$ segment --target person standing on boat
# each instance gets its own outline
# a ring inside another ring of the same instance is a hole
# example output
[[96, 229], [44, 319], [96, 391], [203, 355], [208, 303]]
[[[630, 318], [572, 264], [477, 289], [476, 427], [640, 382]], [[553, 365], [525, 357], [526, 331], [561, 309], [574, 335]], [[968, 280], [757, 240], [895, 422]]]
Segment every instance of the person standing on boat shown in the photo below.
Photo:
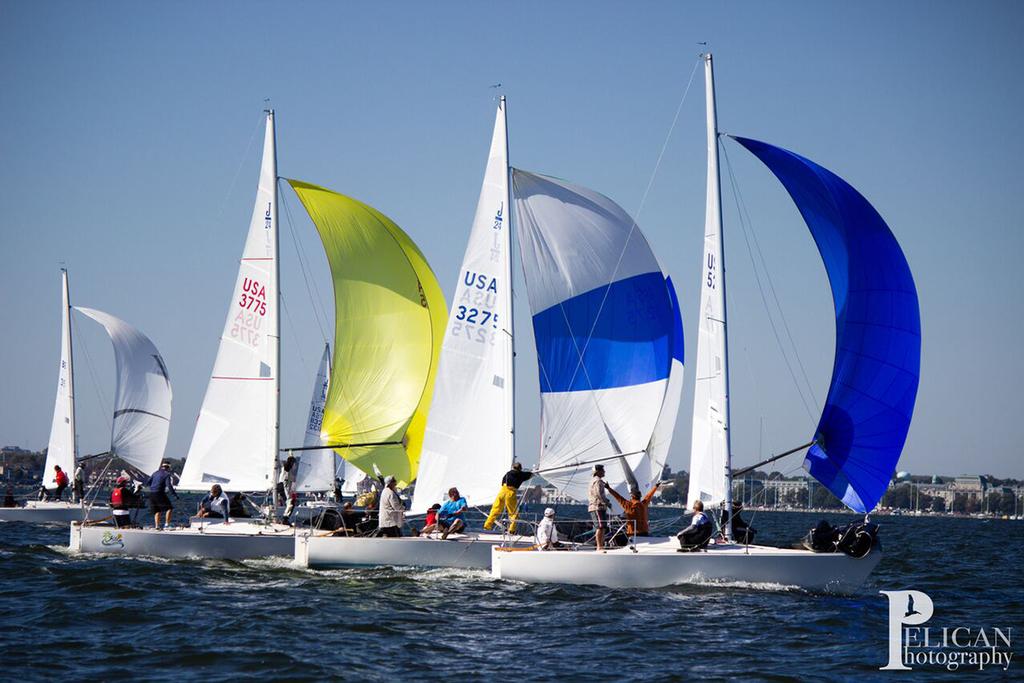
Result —
[[385, 537], [402, 537], [401, 529], [404, 523], [405, 507], [396, 491], [396, 478], [390, 475], [385, 481], [385, 486], [380, 496], [378, 520], [378, 535]]
[[555, 515], [555, 510], [547, 507], [544, 511], [544, 516], [542, 520], [539, 524], [536, 533], [537, 549], [542, 551], [553, 550], [560, 547], [558, 539], [558, 534], [554, 519]]
[[604, 537], [609, 501], [605, 493], [607, 486], [603, 479], [605, 472], [602, 464], [596, 464], [593, 469], [593, 474], [588, 495], [588, 507], [595, 530], [596, 550], [604, 551]]
[[490, 530], [501, 513], [503, 509], [507, 512], [510, 522], [508, 529], [509, 533], [514, 533], [518, 516], [518, 503], [517, 494], [519, 487], [533, 476], [532, 472], [524, 472], [521, 463], [515, 462], [510, 470], [503, 476], [501, 488], [493, 504], [489, 514], [483, 526], [484, 530]]
[[230, 501], [219, 484], [213, 484], [210, 491], [202, 500], [199, 505], [198, 516], [201, 518], [221, 518], [225, 520], [224, 524], [229, 524], [230, 506]]
[[67, 487], [69, 483], [68, 476], [59, 465], [54, 465], [55, 475], [53, 481], [55, 483], [56, 487], [53, 497], [55, 500], [60, 501], [64, 491]]
[[442, 505], [437, 516], [437, 526], [443, 531], [442, 540], [447, 538], [450, 533], [463, 531], [465, 527], [465, 513], [468, 508], [468, 503], [455, 486], [448, 490], [449, 500]]
[[158, 470], [149, 477], [149, 488], [150, 492], [149, 499], [150, 509], [154, 515], [155, 529], [161, 529], [161, 515], [164, 515], [164, 528], [169, 527], [173, 506], [170, 501], [168, 494], [173, 494], [175, 498], [179, 498], [173, 486], [173, 476], [169, 462], [164, 461]]
[[74, 474], [72, 492], [72, 502], [81, 502], [84, 497], [84, 469], [82, 464], [77, 464]]
[[632, 487], [630, 499], [626, 499], [612, 488], [608, 486], [609, 491], [622, 507], [627, 521], [626, 529], [628, 535], [646, 537], [650, 535], [648, 509], [653, 496], [660, 486], [660, 482], [654, 485], [642, 499], [639, 490]]

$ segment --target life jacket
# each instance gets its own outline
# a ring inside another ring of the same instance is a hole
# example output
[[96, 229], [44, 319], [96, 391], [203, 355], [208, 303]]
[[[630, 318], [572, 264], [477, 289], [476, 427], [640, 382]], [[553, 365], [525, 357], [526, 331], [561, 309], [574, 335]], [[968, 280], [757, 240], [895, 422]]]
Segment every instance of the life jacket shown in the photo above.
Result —
[[110, 502], [112, 506], [120, 506], [124, 505], [125, 501], [124, 496], [124, 488], [119, 486], [113, 489], [110, 496]]

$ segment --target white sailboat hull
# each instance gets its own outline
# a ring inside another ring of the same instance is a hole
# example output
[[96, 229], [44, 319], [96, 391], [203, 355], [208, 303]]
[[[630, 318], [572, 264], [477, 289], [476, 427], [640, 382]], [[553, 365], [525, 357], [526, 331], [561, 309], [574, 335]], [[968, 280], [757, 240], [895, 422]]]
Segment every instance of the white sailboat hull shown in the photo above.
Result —
[[111, 514], [108, 506], [101, 506], [95, 505], [88, 508], [79, 503], [48, 501], [28, 501], [24, 507], [8, 508], [0, 508], [0, 521], [35, 523], [65, 523], [87, 519], [98, 519]]
[[637, 553], [628, 548], [618, 548], [601, 554], [594, 551], [512, 552], [494, 548], [492, 559], [493, 577], [533, 583], [560, 583], [603, 586], [611, 588], [660, 588], [682, 584], [723, 583], [762, 587], [773, 586], [794, 587], [813, 592], [851, 594], [859, 588], [881, 558], [881, 551], [877, 548], [865, 557], [856, 559], [840, 553], [814, 553], [809, 551], [758, 546], [725, 545], [709, 546], [706, 552], [680, 553], [676, 539], [672, 538], [637, 544]]
[[235, 521], [228, 525], [222, 523], [162, 530], [117, 528], [109, 526], [86, 526], [76, 523], [71, 524], [70, 549], [75, 552], [175, 558], [222, 559], [240, 560], [274, 556], [292, 556], [294, 529], [285, 525]]
[[[318, 536], [314, 534], [297, 534], [294, 549], [296, 562], [303, 566], [317, 568], [359, 566], [407, 566], [476, 569], [487, 569], [491, 567], [491, 548], [502, 543], [504, 536], [497, 534], [480, 534], [454, 535], [447, 539], [416, 537], [388, 538], [344, 537]], [[532, 543], [532, 539], [519, 544]]]

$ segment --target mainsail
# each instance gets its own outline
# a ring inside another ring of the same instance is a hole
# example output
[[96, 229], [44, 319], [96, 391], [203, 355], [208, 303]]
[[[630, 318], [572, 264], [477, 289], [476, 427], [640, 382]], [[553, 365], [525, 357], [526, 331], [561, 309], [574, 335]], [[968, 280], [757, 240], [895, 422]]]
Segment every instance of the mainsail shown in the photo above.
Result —
[[499, 489], [502, 475], [513, 461], [513, 410], [511, 248], [509, 217], [507, 142], [504, 97], [497, 112], [483, 184], [458, 280], [442, 349], [436, 387], [429, 417], [412, 510], [420, 513], [434, 503], [443, 502], [449, 486], [456, 485], [472, 506], [491, 502]]
[[67, 270], [62, 270], [61, 356], [58, 375], [58, 381], [51, 430], [43, 473], [44, 486], [52, 481], [54, 474], [54, 466], [58, 465], [71, 476], [75, 468], [76, 456], [73, 361], [70, 316], [69, 286]]
[[734, 137], [774, 173], [793, 198], [815, 241], [829, 277], [836, 317], [836, 352], [830, 389], [804, 468], [850, 508], [864, 514], [873, 509], [887, 488], [905, 442], [913, 412], [919, 380], [921, 336], [919, 307], [914, 281], [902, 249], [883, 219], [859, 192], [832, 172], [797, 154], [756, 140]]
[[615, 462], [623, 455], [633, 472], [646, 472], [639, 487], [648, 487], [661, 476], [652, 472], [648, 450], [660, 419], [670, 419], [665, 409], [673, 360], [673, 331], [677, 317], [664, 275], [648, 243], [632, 219], [608, 197], [559, 180], [514, 169], [512, 176], [518, 235], [533, 320], [540, 375], [543, 428], [540, 468], [545, 478], [572, 497], [585, 500], [592, 463], [606, 464], [609, 483], [622, 490], [628, 475]]
[[337, 453], [369, 474], [394, 475], [402, 484], [415, 480], [447, 314], [443, 294], [428, 263], [411, 239], [391, 220], [368, 205], [316, 185], [290, 179], [290, 183], [315, 224], [325, 248], [334, 284], [336, 325], [330, 388], [324, 413], [323, 433], [328, 445], [338, 446]]
[[172, 403], [172, 390], [164, 361], [152, 341], [137, 329], [117, 317], [91, 308], [75, 307], [76, 310], [94, 320], [104, 327], [114, 347], [117, 375], [110, 452], [146, 474], [155, 471], [164, 455], [168, 434]]
[[263, 158], [254, 209], [220, 344], [180, 482], [180, 489], [202, 490], [217, 482], [229, 490], [265, 491], [272, 488], [279, 447], [278, 429], [279, 397], [278, 244], [274, 113], [267, 113]]
[[313, 389], [303, 446], [311, 450], [302, 451], [298, 459], [298, 471], [296, 477], [296, 490], [301, 491], [327, 491], [333, 488], [336, 471], [337, 456], [329, 449], [316, 450], [315, 447], [325, 445], [322, 429], [324, 409], [328, 393], [330, 378], [330, 345], [325, 343], [325, 348]]

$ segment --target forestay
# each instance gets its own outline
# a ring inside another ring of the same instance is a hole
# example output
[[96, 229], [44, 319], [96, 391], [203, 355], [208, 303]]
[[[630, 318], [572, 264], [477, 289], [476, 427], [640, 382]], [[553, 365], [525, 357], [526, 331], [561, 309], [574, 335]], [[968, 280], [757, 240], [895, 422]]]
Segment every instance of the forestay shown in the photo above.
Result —
[[272, 488], [278, 453], [279, 329], [278, 302], [276, 162], [273, 113], [268, 111], [261, 170], [253, 213], [216, 358], [181, 478], [180, 489], [202, 490], [217, 482], [227, 490], [264, 491]]
[[631, 218], [609, 198], [566, 182], [516, 169], [512, 173], [518, 235], [530, 302], [539, 363], [543, 426], [540, 468], [547, 479], [574, 498], [585, 500], [592, 463], [606, 463], [609, 483], [624, 490], [625, 477], [616, 456], [624, 455], [632, 471], [646, 473], [638, 483], [643, 489], [661, 477], [650, 464], [649, 449], [659, 419], [674, 421], [666, 402], [673, 359], [673, 333], [677, 318], [665, 277], [646, 240]]
[[69, 284], [67, 271], [62, 269], [61, 355], [58, 376], [58, 381], [47, 453], [43, 473], [43, 485], [51, 483], [54, 475], [54, 466], [59, 465], [70, 477], [74, 470], [76, 460], [74, 385], [72, 343], [70, 316]]
[[455, 484], [471, 505], [491, 503], [513, 458], [513, 402], [511, 266], [511, 242], [509, 220], [507, 150], [504, 99], [498, 108], [483, 184], [458, 280], [440, 358], [440, 368], [428, 422], [412, 511], [423, 512], [432, 504], [444, 502], [446, 490]]
[[[331, 449], [312, 450], [301, 451], [298, 455], [298, 469], [296, 477], [296, 490], [306, 492], [332, 490], [336, 474], [336, 463], [339, 459]], [[328, 393], [330, 378], [330, 345], [326, 343], [313, 389], [303, 446], [309, 448], [325, 445], [322, 429], [324, 409]]]
[[921, 335], [919, 309], [915, 285], [905, 255], [884, 220], [859, 192], [832, 172], [799, 155], [759, 141], [737, 137], [737, 141], [759, 158], [780, 180], [793, 199], [813, 235], [828, 274], [836, 315], [836, 351], [832, 378], [823, 412], [803, 466], [851, 509], [864, 513], [871, 511], [886, 491], [907, 437], [919, 381]]
[[368, 205], [316, 185], [290, 179], [290, 183], [315, 224], [325, 248], [334, 284], [336, 326], [331, 379], [324, 415], [323, 434], [329, 445], [345, 446], [336, 452], [369, 474], [393, 475], [404, 484], [411, 482], [416, 475], [447, 314], [443, 293], [428, 263], [411, 239], [391, 220]]
[[163, 457], [167, 441], [172, 404], [172, 390], [164, 361], [152, 341], [137, 329], [117, 317], [91, 308], [75, 307], [78, 311], [102, 325], [111, 339], [115, 354], [117, 374], [110, 452], [146, 474], [155, 471]]

